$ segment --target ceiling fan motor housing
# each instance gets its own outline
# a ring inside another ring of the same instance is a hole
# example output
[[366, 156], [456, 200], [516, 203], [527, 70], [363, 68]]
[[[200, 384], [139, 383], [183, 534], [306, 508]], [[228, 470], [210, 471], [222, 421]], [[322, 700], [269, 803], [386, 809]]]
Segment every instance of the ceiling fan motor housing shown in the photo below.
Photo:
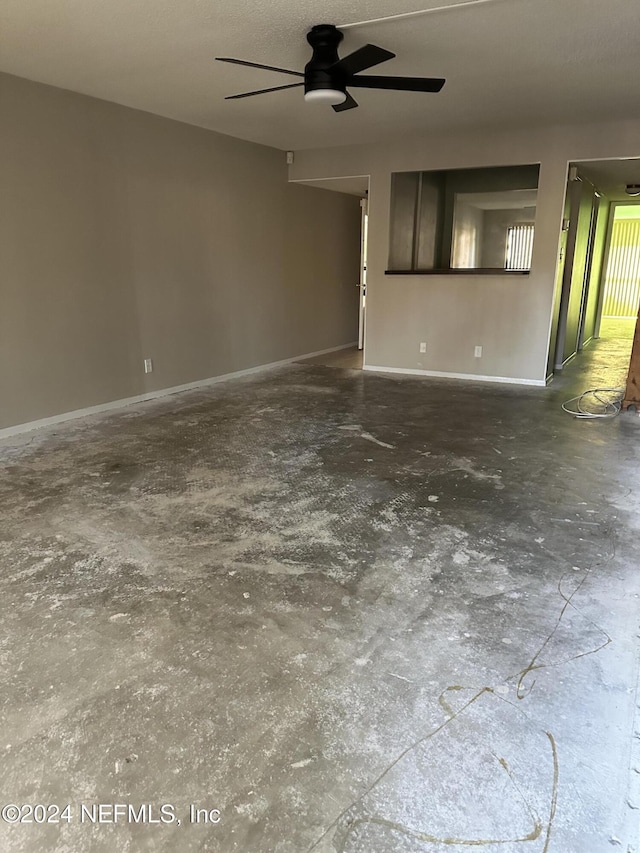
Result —
[[339, 61], [338, 46], [343, 39], [343, 35], [333, 24], [314, 25], [307, 35], [307, 39], [313, 50], [312, 58], [305, 67], [304, 74], [304, 94], [325, 89], [346, 92], [346, 82], [345, 77], [338, 69], [328, 70]]
[[306, 65], [303, 72], [227, 57], [215, 57], [219, 61], [267, 70], [303, 78], [303, 82], [293, 83], [227, 96], [227, 100], [245, 98], [298, 87], [304, 87], [304, 101], [329, 104], [338, 113], [358, 107], [358, 103], [348, 91], [351, 87], [400, 91], [439, 92], [445, 83], [444, 78], [364, 75], [360, 73], [394, 58], [396, 54], [373, 44], [366, 44], [341, 59], [338, 55], [338, 48], [343, 38], [343, 33], [332, 24], [314, 25], [307, 35], [307, 40], [312, 49], [312, 58]]

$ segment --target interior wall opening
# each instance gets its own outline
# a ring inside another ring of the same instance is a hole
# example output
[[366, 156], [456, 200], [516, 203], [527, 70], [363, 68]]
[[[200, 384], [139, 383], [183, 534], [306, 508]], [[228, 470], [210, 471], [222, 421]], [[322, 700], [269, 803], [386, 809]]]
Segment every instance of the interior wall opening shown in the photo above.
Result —
[[[360, 259], [358, 272], [354, 272], [354, 301], [353, 306], [354, 340], [352, 345], [347, 348], [313, 357], [304, 361], [325, 366], [352, 369], [362, 369], [364, 363], [366, 338], [366, 301], [367, 279], [368, 229], [369, 219], [369, 176], [359, 176], [313, 179], [296, 182], [318, 189], [342, 193], [359, 198], [360, 206], [359, 255]], [[327, 251], [331, 251], [331, 247], [327, 246]]]
[[622, 387], [626, 381], [640, 302], [640, 201], [629, 195], [626, 188], [640, 179], [640, 160], [592, 161], [570, 164], [568, 176], [563, 223], [559, 244], [559, 260], [554, 311], [549, 352], [548, 375], [559, 374], [577, 357], [581, 365], [597, 359], [608, 371], [616, 385]]
[[598, 327], [598, 337], [609, 350], [619, 358], [625, 365], [629, 364], [640, 303], [640, 204], [621, 204], [613, 205], [607, 251], [606, 264], [603, 270], [601, 302], [602, 306]]

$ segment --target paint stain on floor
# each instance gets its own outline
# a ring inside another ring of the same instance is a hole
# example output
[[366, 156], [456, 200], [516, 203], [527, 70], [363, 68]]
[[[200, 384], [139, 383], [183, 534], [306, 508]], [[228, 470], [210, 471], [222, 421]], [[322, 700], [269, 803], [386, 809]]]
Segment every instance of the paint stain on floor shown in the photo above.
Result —
[[[628, 416], [605, 422], [574, 422], [558, 404], [604, 371], [602, 346], [551, 389], [529, 389], [392, 378], [309, 363], [34, 433], [0, 447], [0, 560], [2, 773], [1, 799], [8, 803], [93, 803], [174, 804], [177, 821], [157, 826], [131, 823], [0, 825], [0, 848], [11, 853], [145, 851], [440, 853], [479, 847], [492, 853], [602, 853], [617, 840], [627, 853], [636, 842], [640, 776], [629, 768], [640, 764], [635, 728], [640, 588], [637, 567], [639, 420]], [[218, 824], [189, 824], [189, 805], [221, 811]]]

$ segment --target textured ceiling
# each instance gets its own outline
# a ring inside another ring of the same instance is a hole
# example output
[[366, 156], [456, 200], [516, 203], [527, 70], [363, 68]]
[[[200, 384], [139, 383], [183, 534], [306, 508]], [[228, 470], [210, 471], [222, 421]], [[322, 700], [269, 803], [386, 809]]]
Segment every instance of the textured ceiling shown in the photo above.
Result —
[[448, 0], [306, 0], [27, 0], [2, 0], [0, 15], [0, 70], [284, 149], [388, 140], [412, 132], [475, 126], [516, 126], [620, 118], [635, 114], [639, 103], [638, 36], [640, 29], [640, 2], [633, 0], [501, 0], [346, 29], [342, 54], [371, 41], [399, 54], [373, 74], [445, 76], [448, 82], [440, 95], [358, 90], [359, 109], [336, 115], [328, 106], [305, 104], [299, 88], [239, 101], [224, 101], [224, 95], [292, 82], [285, 75], [213, 62], [216, 55], [231, 56], [301, 70], [311, 54], [304, 36], [312, 24], [328, 22], [339, 25], [446, 4]]

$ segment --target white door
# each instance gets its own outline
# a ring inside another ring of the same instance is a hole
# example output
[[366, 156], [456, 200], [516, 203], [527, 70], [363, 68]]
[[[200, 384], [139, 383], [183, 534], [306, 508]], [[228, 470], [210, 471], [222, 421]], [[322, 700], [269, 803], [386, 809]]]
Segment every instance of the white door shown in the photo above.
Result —
[[359, 292], [359, 312], [358, 335], [358, 349], [362, 351], [364, 344], [366, 301], [367, 261], [368, 210], [368, 200], [365, 198], [360, 201], [362, 215], [361, 226], [361, 254]]

